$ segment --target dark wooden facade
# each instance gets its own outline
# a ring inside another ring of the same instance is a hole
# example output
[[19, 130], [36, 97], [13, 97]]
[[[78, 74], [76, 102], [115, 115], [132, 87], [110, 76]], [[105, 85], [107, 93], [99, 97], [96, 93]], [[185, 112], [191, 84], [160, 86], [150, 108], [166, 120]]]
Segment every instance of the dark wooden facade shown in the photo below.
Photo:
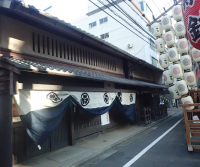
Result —
[[[68, 107], [65, 115], [61, 123], [46, 142], [42, 146], [42, 151], [37, 148], [27, 134], [24, 127], [20, 121], [12, 122], [12, 95], [17, 94], [19, 89], [48, 90], [54, 90], [100, 92], [133, 92], [137, 93], [136, 98], [136, 106], [140, 107], [144, 107], [142, 93], [152, 93], [161, 91], [163, 87], [158, 85], [161, 81], [162, 74], [162, 70], [145, 63], [145, 62], [132, 56], [121, 50], [69, 25], [53, 18], [42, 15], [36, 11], [32, 11], [22, 6], [20, 3], [13, 4], [13, 9], [7, 9], [0, 7], [0, 56], [7, 56], [22, 60], [27, 60], [55, 65], [62, 67], [67, 67], [120, 78], [132, 79], [149, 83], [158, 84], [157, 88], [145, 87], [141, 87], [141, 85], [130, 85], [111, 82], [103, 80], [98, 80], [94, 78], [88, 79], [70, 76], [62, 76], [62, 74], [51, 72], [41, 72], [34, 68], [30, 70], [19, 68], [0, 61], [0, 136], [4, 136], [0, 143], [0, 156], [5, 160], [0, 160], [0, 164], [6, 167], [11, 167], [11, 135], [12, 141], [13, 154], [17, 163], [41, 154], [65, 147], [66, 146], [75, 144], [77, 140], [111, 130], [121, 125], [125, 125], [129, 122], [118, 109], [115, 105], [109, 112], [110, 120], [110, 124], [102, 126], [100, 116], [95, 116], [87, 113], [83, 113], [73, 104]], [[145, 72], [140, 72], [143, 68]]]

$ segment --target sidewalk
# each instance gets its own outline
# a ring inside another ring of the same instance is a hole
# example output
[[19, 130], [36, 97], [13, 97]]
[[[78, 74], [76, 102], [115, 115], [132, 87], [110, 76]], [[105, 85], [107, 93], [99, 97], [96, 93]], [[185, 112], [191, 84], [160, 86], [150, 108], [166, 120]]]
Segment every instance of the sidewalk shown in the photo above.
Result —
[[134, 125], [130, 126], [126, 126], [98, 136], [91, 139], [82, 140], [77, 143], [73, 146], [66, 147], [62, 149], [33, 158], [27, 161], [20, 164], [15, 164], [14, 167], [75, 167], [85, 163], [90, 160], [93, 159], [99, 155], [104, 153], [107, 150], [123, 142], [144, 131], [158, 123], [170, 117], [170, 115], [182, 110], [181, 108], [177, 108], [173, 107], [168, 109], [168, 117], [166, 117], [156, 122], [154, 122], [149, 126], [148, 127], [139, 125], [141, 126]]

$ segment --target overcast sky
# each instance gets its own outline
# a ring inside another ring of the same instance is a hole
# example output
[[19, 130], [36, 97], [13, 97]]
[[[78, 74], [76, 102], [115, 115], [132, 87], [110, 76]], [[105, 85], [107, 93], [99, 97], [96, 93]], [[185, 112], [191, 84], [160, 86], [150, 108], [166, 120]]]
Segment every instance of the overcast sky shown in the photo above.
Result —
[[[52, 5], [53, 7], [53, 15], [58, 17], [59, 19], [64, 20], [67, 22], [73, 22], [78, 19], [79, 19], [84, 16], [88, 11], [88, 6], [92, 3], [87, 0], [23, 0], [28, 4], [33, 5], [37, 8], [43, 10]], [[147, 3], [154, 13], [155, 17], [156, 17], [159, 15], [164, 11], [163, 8], [164, 7], [167, 9], [171, 5], [173, 4], [173, 0], [146, 0]], [[93, 0], [93, 2], [97, 2], [97, 0]], [[104, 2], [105, 2], [105, 0], [101, 0]], [[128, 3], [130, 3], [129, 0]]]

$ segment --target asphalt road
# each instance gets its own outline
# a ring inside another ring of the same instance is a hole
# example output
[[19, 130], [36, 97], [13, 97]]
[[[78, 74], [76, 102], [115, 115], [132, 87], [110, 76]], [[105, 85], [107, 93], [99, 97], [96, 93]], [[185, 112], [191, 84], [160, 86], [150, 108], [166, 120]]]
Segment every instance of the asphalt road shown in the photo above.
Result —
[[[185, 131], [183, 125], [183, 120], [179, 123], [168, 133], [154, 145], [148, 150], [148, 146], [174, 125], [183, 118], [182, 113], [180, 112], [173, 115], [172, 117], [153, 127], [139, 135], [121, 144], [116, 147], [109, 150], [102, 155], [83, 165], [80, 167], [130, 167], [128, 166], [135, 167], [200, 167], [200, 150], [195, 150], [192, 152], [188, 152], [187, 149], [186, 136]], [[136, 158], [136, 161], [130, 165], [126, 165], [131, 159]], [[142, 149], [145, 153], [140, 156]]]

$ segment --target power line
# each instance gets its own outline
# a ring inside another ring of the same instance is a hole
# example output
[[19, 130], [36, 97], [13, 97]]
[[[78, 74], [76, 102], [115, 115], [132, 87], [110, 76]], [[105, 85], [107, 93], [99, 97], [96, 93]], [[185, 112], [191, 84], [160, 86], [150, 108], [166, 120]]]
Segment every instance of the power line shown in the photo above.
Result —
[[146, 45], [147, 43], [134, 55], [135, 57], [139, 52], [143, 50], [143, 49]]
[[148, 24], [148, 22], [142, 17], [141, 16], [137, 11], [132, 8], [132, 6], [131, 6], [124, 0], [123, 1], [125, 1], [123, 2], [127, 4], [126, 5], [130, 7], [142, 20]]
[[129, 28], [116, 19], [107, 12], [102, 9], [102, 8], [97, 5], [91, 0], [89, 0], [91, 3], [100, 9], [112, 18], [122, 25], [130, 31], [140, 38], [144, 41], [150, 44], [149, 42], [148, 42], [137, 34]]
[[152, 0], [152, 1], [160, 13], [162, 13], [157, 6], [154, 1], [155, 0]]
[[[137, 36], [146, 42], [148, 43], [150, 43], [145, 40], [140, 36], [133, 31], [129, 28], [127, 27], [119, 21], [109, 14], [104, 10], [100, 7], [90, 0], [89, 1], [99, 8], [111, 17], [119, 23], [121, 24], [136, 35]], [[130, 26], [144, 37], [148, 39], [149, 39], [149, 38], [145, 36], [139, 31], [128, 22], [125, 20], [115, 12], [109, 8], [106, 6], [108, 5], [106, 5], [102, 2], [99, 0], [98, 0], [101, 4], [107, 7], [110, 11], [123, 20]]]
[[[177, 4], [173, 4], [173, 5], [166, 10], [159, 16], [156, 18], [155, 17], [155, 21], [154, 19], [151, 23], [147, 24], [147, 26], [150, 26], [154, 23], [161, 17], [170, 10], [173, 9], [171, 8]], [[176, 3], [178, 4], [179, 3], [182, 1], [180, 0]]]
[[[126, 17], [136, 25], [147, 34], [152, 38], [155, 40], [155, 38], [148, 32], [134, 19], [121, 7], [115, 2], [112, 0], [113, 3], [112, 4], [109, 0], [105, 0], [108, 2], [119, 11]], [[117, 5], [118, 8], [116, 8]]]

